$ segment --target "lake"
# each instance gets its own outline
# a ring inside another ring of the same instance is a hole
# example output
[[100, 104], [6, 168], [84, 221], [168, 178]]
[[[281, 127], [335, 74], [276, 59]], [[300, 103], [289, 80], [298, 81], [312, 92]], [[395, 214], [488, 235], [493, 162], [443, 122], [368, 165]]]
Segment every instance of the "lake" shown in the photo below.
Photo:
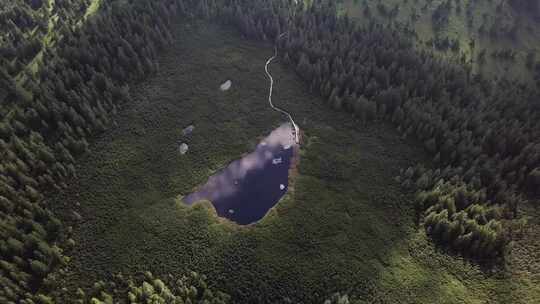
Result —
[[225, 168], [209, 178], [207, 182], [195, 192], [184, 197], [183, 201], [189, 205], [201, 200], [207, 200], [211, 202], [220, 217], [224, 217], [241, 225], [251, 224], [263, 218], [266, 214], [282, 197], [288, 190], [289, 169], [296, 149], [296, 145], [291, 124], [286, 123], [274, 130], [258, 144], [254, 151], [231, 163]]

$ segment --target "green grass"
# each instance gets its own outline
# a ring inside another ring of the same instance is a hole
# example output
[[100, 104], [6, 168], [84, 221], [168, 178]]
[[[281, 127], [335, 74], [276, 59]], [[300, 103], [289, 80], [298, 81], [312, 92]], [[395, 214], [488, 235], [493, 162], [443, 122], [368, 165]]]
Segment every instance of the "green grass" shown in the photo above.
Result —
[[[158, 275], [181, 273], [188, 269], [207, 274], [212, 282], [241, 302], [281, 301], [285, 298], [307, 302], [319, 302], [337, 290], [349, 294], [362, 303], [531, 303], [540, 296], [538, 288], [530, 288], [539, 278], [514, 279], [508, 272], [485, 273], [476, 266], [440, 251], [430, 243], [422, 229], [415, 226], [410, 195], [403, 192], [393, 179], [401, 169], [422, 159], [422, 153], [400, 138], [391, 127], [383, 123], [362, 126], [346, 113], [335, 112], [324, 105], [321, 99], [309, 93], [301, 81], [288, 69], [276, 63], [270, 67], [275, 80], [274, 102], [290, 111], [305, 133], [298, 175], [293, 181], [292, 190], [260, 223], [242, 228], [218, 218], [208, 204], [188, 207], [178, 202], [177, 196], [188, 194], [215, 172], [254, 148], [258, 141], [286, 119], [270, 109], [266, 101], [268, 82], [264, 74], [264, 62], [272, 53], [272, 46], [247, 42], [231, 31], [208, 25], [179, 25], [177, 41], [160, 60], [161, 69], [157, 76], [132, 88], [132, 101], [121, 110], [115, 128], [105, 133], [92, 144], [89, 152], [80, 160], [79, 177], [71, 183], [69, 190], [50, 203], [69, 225], [74, 225], [73, 237], [78, 244], [69, 254], [72, 258], [64, 278], [66, 286], [73, 292], [79, 285], [88, 286], [117, 272], [130, 274], [147, 269]], [[184, 157], [178, 154], [177, 145], [182, 129], [191, 123], [197, 127], [189, 140], [190, 150]], [[229, 92], [220, 92], [219, 85], [228, 78], [234, 82]], [[83, 221], [77, 224], [69, 218], [73, 209], [82, 215]]]
[[85, 20], [92, 15], [97, 12], [100, 7], [101, 3], [102, 0], [92, 0], [91, 4], [88, 7], [85, 13], [84, 18]]

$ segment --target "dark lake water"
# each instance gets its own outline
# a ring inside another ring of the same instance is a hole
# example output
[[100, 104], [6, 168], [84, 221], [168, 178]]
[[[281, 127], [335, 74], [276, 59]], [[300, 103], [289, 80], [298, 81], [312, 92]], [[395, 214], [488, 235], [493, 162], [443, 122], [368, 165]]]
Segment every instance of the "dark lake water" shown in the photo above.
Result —
[[263, 218], [268, 211], [276, 204], [287, 191], [289, 170], [293, 156], [295, 144], [291, 126], [288, 122], [274, 130], [264, 139], [260, 142], [255, 150], [242, 158], [232, 162], [224, 169], [209, 178], [207, 182], [195, 192], [183, 198], [184, 202], [189, 205], [201, 200], [210, 200], [219, 215], [242, 225], [253, 223]]

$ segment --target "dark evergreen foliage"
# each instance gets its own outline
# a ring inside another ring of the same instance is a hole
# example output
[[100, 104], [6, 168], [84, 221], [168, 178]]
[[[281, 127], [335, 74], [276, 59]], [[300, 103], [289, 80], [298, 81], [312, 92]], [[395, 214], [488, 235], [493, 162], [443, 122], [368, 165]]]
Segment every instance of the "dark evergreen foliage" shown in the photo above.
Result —
[[[111, 303], [127, 303], [131, 304], [142, 303], [197, 303], [220, 304], [229, 303], [229, 296], [221, 292], [209, 287], [206, 276], [193, 272], [180, 276], [169, 275], [163, 278], [158, 278], [148, 271], [136, 277], [125, 277], [119, 274], [113, 276], [113, 280], [106, 282], [102, 281], [96, 282], [91, 290], [86, 291], [79, 289], [76, 296], [76, 303], [106, 304]], [[68, 299], [74, 302], [73, 299]]]
[[[193, 7], [196, 2], [182, 1], [137, 1], [127, 4], [116, 1], [103, 2], [99, 13], [87, 20], [80, 28], [62, 27], [62, 40], [54, 48], [43, 50], [44, 59], [36, 74], [23, 83], [8, 71], [1, 69], [1, 80], [6, 92], [4, 103], [6, 114], [0, 122], [0, 237], [0, 278], [2, 282], [0, 292], [0, 303], [18, 302], [40, 288], [41, 283], [57, 265], [65, 263], [66, 259], [59, 246], [64, 239], [60, 222], [44, 207], [48, 190], [66, 187], [66, 180], [75, 176], [75, 158], [86, 151], [89, 137], [110, 127], [118, 108], [128, 97], [128, 83], [140, 80], [156, 71], [155, 61], [158, 51], [168, 45], [172, 38], [169, 30], [171, 21], [183, 7]], [[11, 25], [15, 32], [24, 27], [32, 26], [31, 22], [38, 22], [19, 11], [20, 6], [13, 6], [13, 10], [5, 13], [13, 15]], [[59, 15], [68, 14], [76, 4], [65, 1], [54, 7]], [[17, 55], [17, 60], [26, 60], [25, 52]], [[34, 1], [31, 7], [39, 7], [39, 3]], [[84, 13], [86, 7], [81, 4], [80, 10]], [[9, 56], [14, 54], [4, 51]]]

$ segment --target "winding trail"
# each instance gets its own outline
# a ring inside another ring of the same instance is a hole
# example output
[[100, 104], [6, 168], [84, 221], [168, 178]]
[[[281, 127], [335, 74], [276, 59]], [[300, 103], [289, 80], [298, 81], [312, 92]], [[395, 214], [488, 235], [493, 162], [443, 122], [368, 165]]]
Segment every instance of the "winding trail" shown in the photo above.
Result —
[[[298, 135], [299, 133], [299, 129], [296, 123], [295, 123], [291, 114], [285, 110], [278, 107], [273, 104], [272, 99], [273, 86], [274, 82], [272, 75], [269, 72], [268, 67], [271, 62], [277, 57], [277, 43], [276, 43], [274, 51], [274, 55], [268, 59], [265, 65], [265, 71], [270, 81], [270, 86], [269, 90], [268, 101], [272, 109], [286, 115], [289, 119], [293, 127], [293, 135], [296, 143], [298, 144], [299, 143], [299, 139]], [[280, 34], [277, 39], [278, 40], [288, 33], [285, 33], [287, 32]]]

